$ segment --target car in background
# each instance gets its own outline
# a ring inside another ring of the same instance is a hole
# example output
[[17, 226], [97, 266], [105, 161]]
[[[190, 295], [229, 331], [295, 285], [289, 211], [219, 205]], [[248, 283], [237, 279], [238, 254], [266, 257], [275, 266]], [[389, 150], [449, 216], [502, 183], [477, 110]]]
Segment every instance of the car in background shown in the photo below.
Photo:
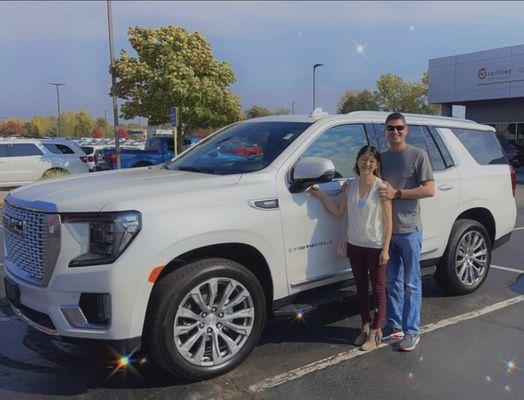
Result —
[[508, 158], [509, 164], [516, 168], [520, 168], [524, 166], [524, 147], [512, 141], [507, 140], [499, 137], [498, 139]]
[[83, 150], [74, 142], [66, 139], [45, 139], [23, 138], [8, 138], [0, 140], [0, 187], [17, 187], [43, 179], [64, 175], [76, 174], [88, 172], [87, 157]]
[[101, 170], [101, 166], [103, 163], [103, 155], [104, 149], [114, 148], [114, 146], [96, 145], [82, 145], [81, 148], [86, 153], [87, 157], [87, 163], [89, 168], [89, 172], [93, 172]]
[[[167, 136], [154, 136], [148, 139], [143, 150], [136, 148], [127, 148], [121, 144], [120, 156], [121, 168], [135, 168], [156, 165], [169, 161], [174, 157], [174, 137], [165, 135]], [[104, 165], [103, 169], [116, 169], [117, 161], [116, 148], [114, 148], [104, 150]]]
[[227, 153], [239, 155], [245, 158], [245, 159], [254, 157], [263, 153], [263, 148], [255, 143], [249, 143], [245, 140], [238, 138], [232, 138], [225, 142], [218, 148], [219, 152], [223, 153]]

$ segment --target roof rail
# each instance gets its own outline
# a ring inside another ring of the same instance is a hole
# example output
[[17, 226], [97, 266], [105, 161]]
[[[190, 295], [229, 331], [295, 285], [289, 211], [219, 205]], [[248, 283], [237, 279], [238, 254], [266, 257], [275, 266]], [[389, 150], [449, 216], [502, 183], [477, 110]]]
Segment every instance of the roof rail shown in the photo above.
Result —
[[[472, 120], [453, 117], [449, 117], [436, 115], [425, 114], [407, 113], [401, 113], [406, 117], [416, 118], [419, 117], [428, 117], [438, 119], [444, 121], [457, 121], [468, 122], [478, 124], [478, 122]], [[375, 116], [375, 117], [382, 116], [386, 117], [392, 112], [385, 111], [352, 111], [354, 112], [347, 113], [347, 115], [360, 116], [370, 116], [368, 117]]]

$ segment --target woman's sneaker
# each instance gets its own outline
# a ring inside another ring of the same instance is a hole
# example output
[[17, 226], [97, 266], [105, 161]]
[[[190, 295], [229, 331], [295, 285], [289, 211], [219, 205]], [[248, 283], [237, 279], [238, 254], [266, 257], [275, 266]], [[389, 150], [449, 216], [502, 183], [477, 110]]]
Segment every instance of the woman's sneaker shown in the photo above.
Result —
[[396, 329], [389, 327], [391, 326], [386, 326], [382, 331], [382, 341], [401, 340], [404, 338], [404, 332], [400, 329]]
[[419, 342], [420, 341], [420, 337], [419, 335], [413, 336], [409, 335], [405, 335], [403, 339], [399, 344], [399, 350], [402, 351], [410, 351], [414, 350], [416, 346]]

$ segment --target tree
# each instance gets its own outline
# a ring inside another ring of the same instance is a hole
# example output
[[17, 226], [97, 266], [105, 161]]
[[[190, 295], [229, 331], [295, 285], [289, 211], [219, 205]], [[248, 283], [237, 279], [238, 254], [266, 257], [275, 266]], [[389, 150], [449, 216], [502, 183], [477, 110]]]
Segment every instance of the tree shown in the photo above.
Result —
[[272, 114], [272, 112], [267, 108], [255, 105], [254, 105], [250, 108], [245, 110], [245, 114], [246, 118], [251, 119], [249, 118], [254, 118], [273, 115]]
[[57, 125], [57, 121], [56, 117], [52, 116], [33, 116], [29, 122], [33, 126], [36, 136], [51, 136], [55, 130]]
[[103, 117], [98, 117], [95, 122], [96, 129], [99, 129], [102, 133], [103, 136], [108, 137], [111, 135], [115, 135], [114, 134], [107, 120]]
[[382, 75], [377, 81], [376, 85], [377, 89], [373, 92], [366, 90], [361, 92], [349, 91], [345, 92], [339, 103], [338, 110], [339, 113], [345, 113], [356, 110], [372, 110], [391, 111], [426, 114], [439, 114], [440, 110], [440, 106], [430, 105], [427, 103], [428, 81], [427, 71], [419, 82], [406, 82], [400, 77], [390, 73]]
[[277, 115], [287, 115], [292, 114], [290, 110], [284, 107], [279, 107], [273, 112], [267, 108], [257, 105], [253, 105], [252, 107], [245, 110], [244, 114], [248, 119], [266, 116]]
[[131, 119], [138, 117], [147, 117], [151, 126], [169, 123], [169, 110], [174, 106], [178, 107], [183, 134], [195, 128], [215, 128], [242, 119], [240, 99], [232, 93], [229, 85], [236, 81], [236, 75], [228, 62], [217, 62], [211, 51], [210, 44], [202, 34], [197, 32], [191, 34], [181, 27], [165, 26], [158, 29], [133, 27], [128, 30], [129, 40], [138, 57], [133, 57], [123, 50], [114, 65], [114, 71], [118, 81], [113, 90], [124, 102], [121, 109], [124, 118]]
[[76, 124], [74, 130], [74, 136], [89, 137], [95, 127], [95, 122], [88, 112], [82, 109], [75, 115]]
[[341, 99], [337, 108], [337, 113], [344, 114], [354, 111], [365, 110], [377, 110], [379, 109], [378, 105], [376, 101], [375, 94], [367, 90], [362, 91], [346, 91]]
[[[73, 110], [67, 109], [66, 111], [61, 113], [61, 118], [60, 116], [61, 124], [61, 136], [66, 138], [70, 138], [76, 136], [75, 130], [77, 123], [76, 115]], [[58, 135], [58, 127], [56, 127], [56, 135]]]
[[17, 119], [15, 117], [4, 122], [0, 125], [0, 137], [4, 137], [23, 134], [23, 128], [21, 122]]

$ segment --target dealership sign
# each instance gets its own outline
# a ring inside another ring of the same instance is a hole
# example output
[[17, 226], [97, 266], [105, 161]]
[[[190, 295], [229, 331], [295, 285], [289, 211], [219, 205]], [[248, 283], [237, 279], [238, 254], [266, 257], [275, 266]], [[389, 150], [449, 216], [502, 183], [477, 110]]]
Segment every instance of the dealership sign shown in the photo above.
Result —
[[524, 46], [515, 46], [505, 48], [429, 60], [429, 84], [428, 97], [430, 103], [442, 103], [518, 97], [524, 97]]

